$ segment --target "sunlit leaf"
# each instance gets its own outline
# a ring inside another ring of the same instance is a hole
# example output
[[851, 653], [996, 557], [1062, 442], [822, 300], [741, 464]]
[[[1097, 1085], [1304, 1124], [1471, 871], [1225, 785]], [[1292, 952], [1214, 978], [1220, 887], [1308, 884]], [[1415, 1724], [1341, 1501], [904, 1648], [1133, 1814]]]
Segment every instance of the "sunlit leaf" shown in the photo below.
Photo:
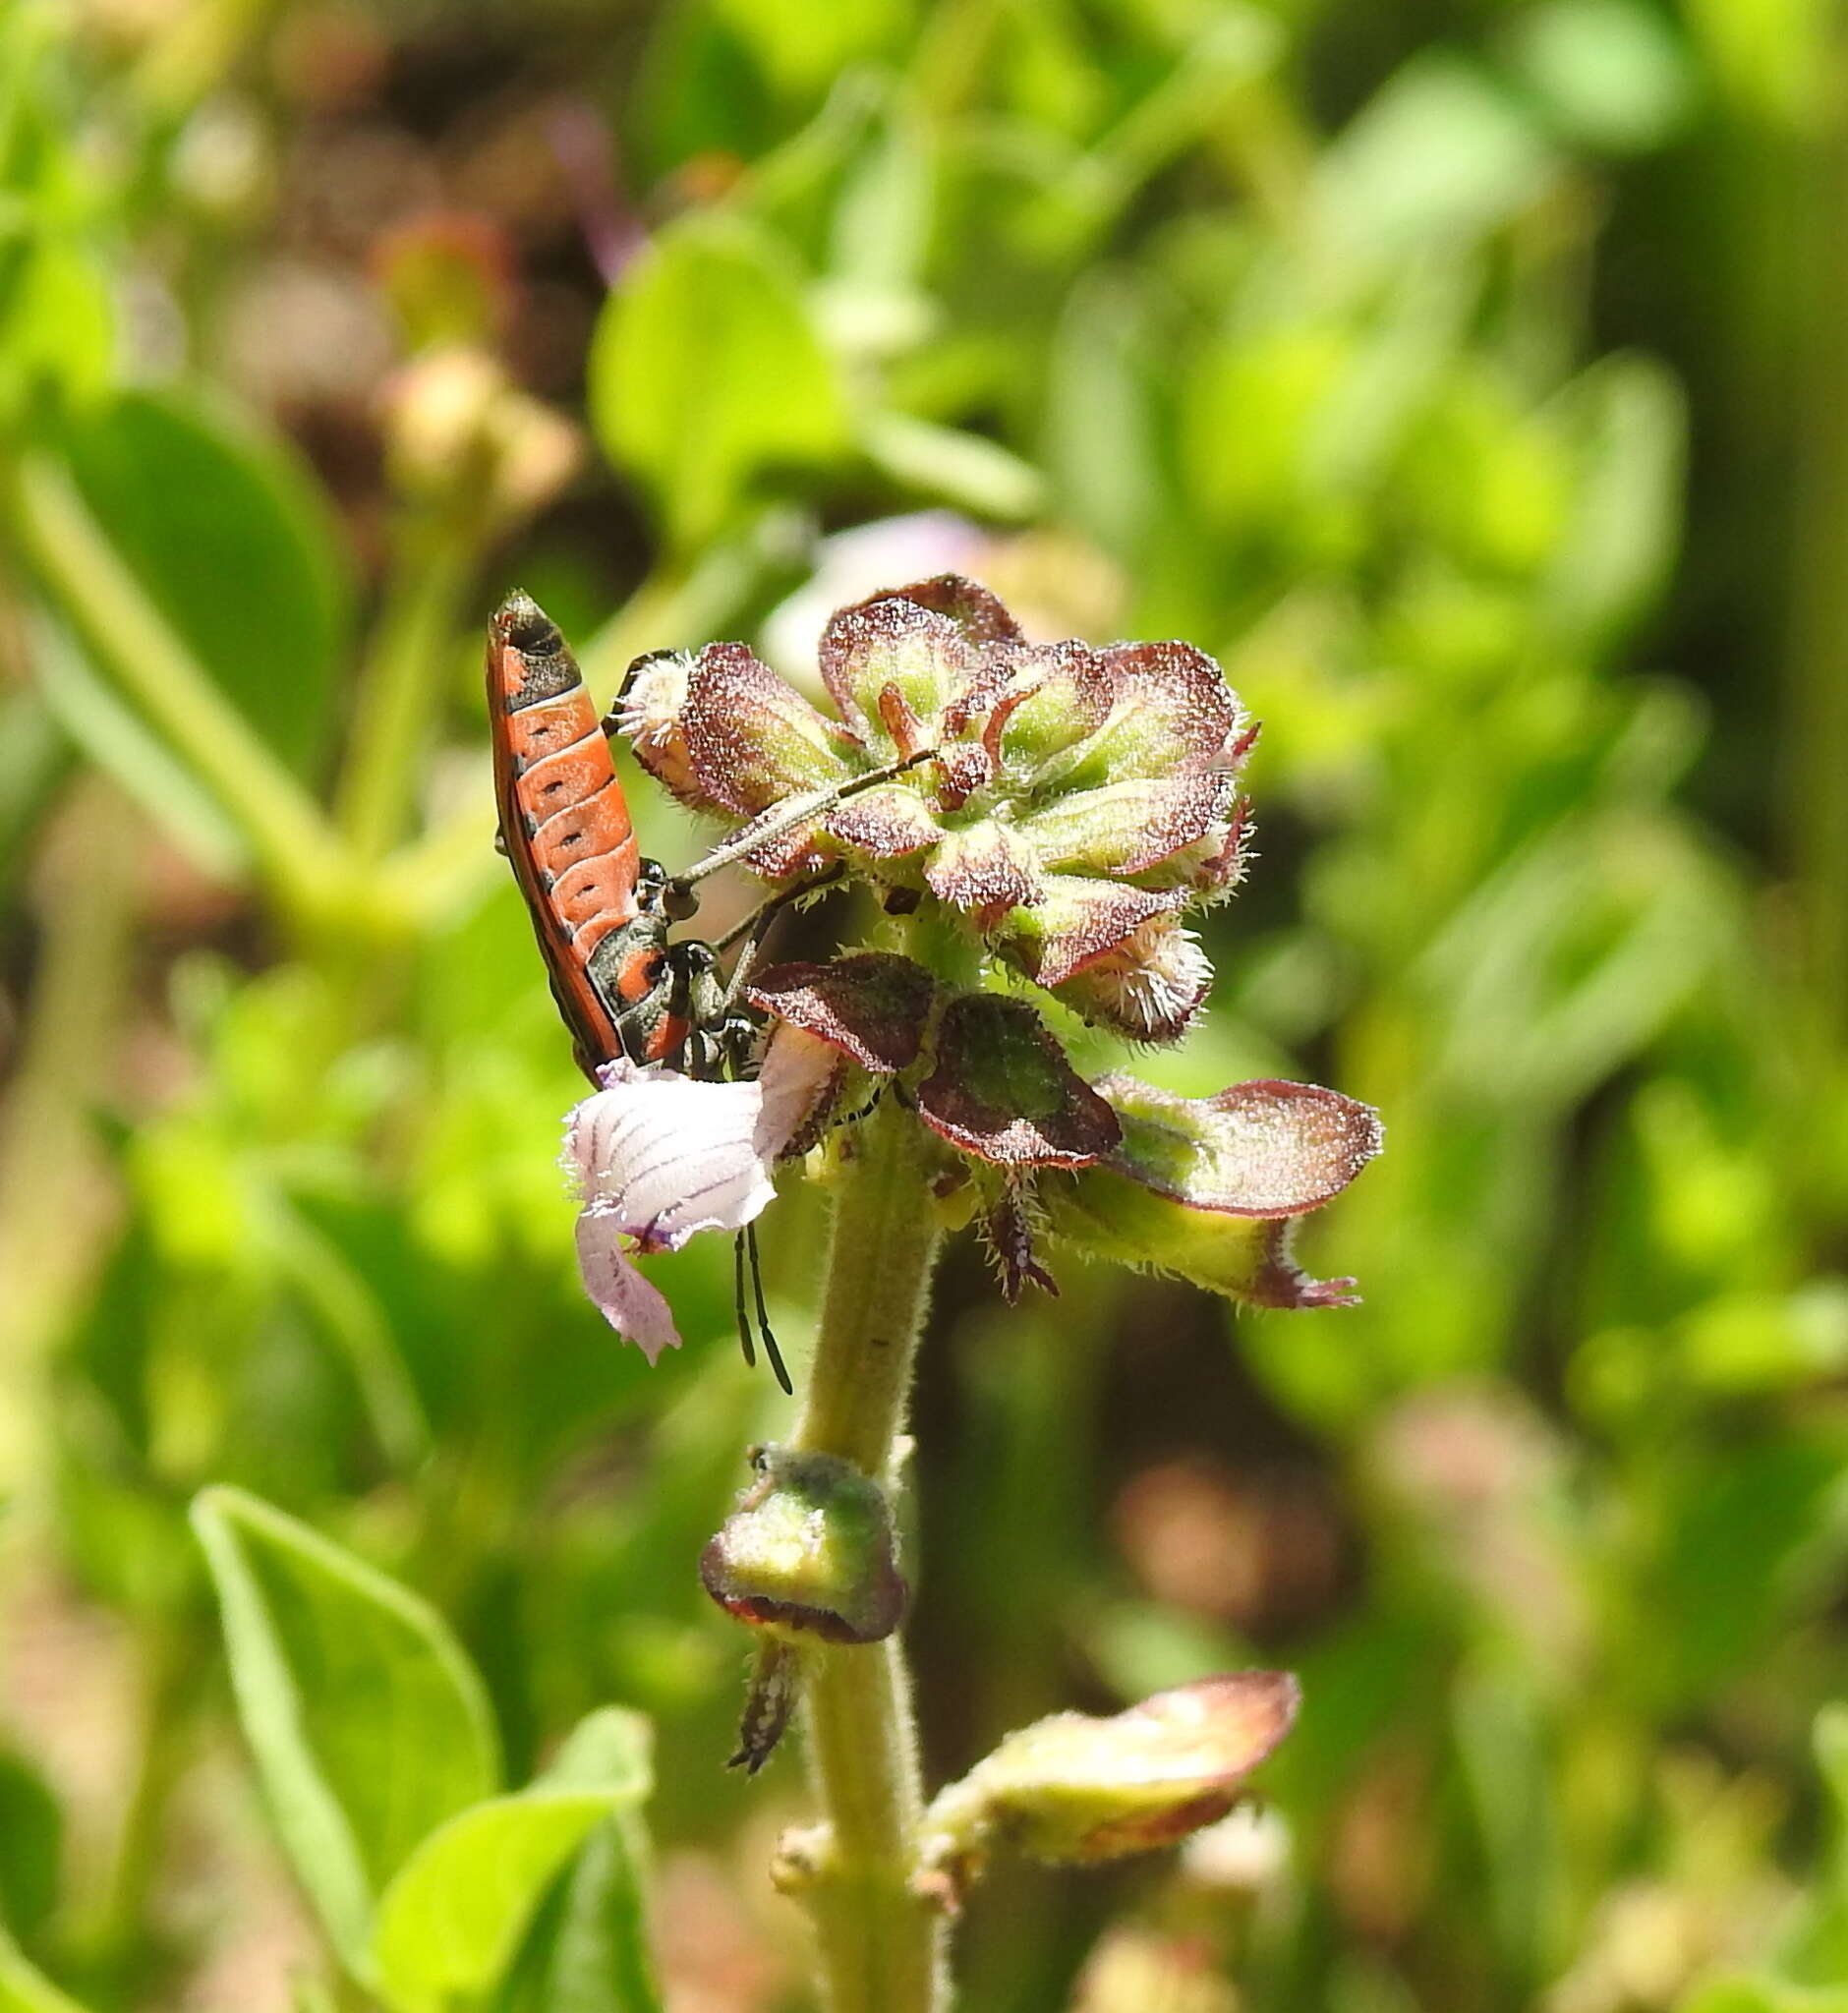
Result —
[[650, 1849], [641, 1808], [650, 1788], [648, 1727], [639, 1716], [614, 1707], [592, 1714], [573, 1732], [541, 1782], [562, 1789], [607, 1787], [615, 1797], [608, 1815], [589, 1834], [523, 1954], [520, 1970], [526, 1988], [510, 1997], [506, 2013], [657, 2013], [660, 2003], [649, 1947], [645, 1891]]
[[492, 1792], [498, 1770], [494, 1738], [481, 1683], [439, 1617], [421, 1600], [295, 1520], [240, 1490], [215, 1486], [197, 1498], [192, 1517], [218, 1590], [236, 1701], [283, 1844], [337, 1947], [350, 1965], [365, 1973], [375, 1899], [434, 1826]]
[[87, 2009], [47, 1979], [24, 1956], [0, 1927], [0, 2013], [87, 2013]]
[[73, 427], [63, 442], [79, 490], [114, 547], [173, 629], [277, 754], [306, 775], [316, 772], [333, 722], [336, 672], [348, 641], [350, 582], [326, 501], [290, 450], [199, 392], [129, 392]]
[[600, 319], [590, 358], [590, 409], [598, 438], [613, 460], [651, 489], [675, 547], [694, 548], [727, 526], [748, 490], [776, 469], [812, 468], [842, 455], [848, 442], [841, 389], [807, 311], [795, 274], [776, 242], [732, 216], [696, 212], [662, 231], [626, 273]]

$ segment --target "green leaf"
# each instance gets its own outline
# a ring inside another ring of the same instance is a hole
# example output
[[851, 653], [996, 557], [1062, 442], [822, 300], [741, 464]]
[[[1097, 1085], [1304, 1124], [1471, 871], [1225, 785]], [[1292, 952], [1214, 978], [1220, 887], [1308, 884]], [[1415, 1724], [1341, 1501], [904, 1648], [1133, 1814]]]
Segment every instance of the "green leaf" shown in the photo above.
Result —
[[1447, 50], [1427, 50], [1402, 65], [1329, 148], [1317, 170], [1317, 193], [1327, 227], [1356, 277], [1390, 266], [1422, 246], [1471, 242], [1504, 224], [1541, 195], [1560, 163], [1526, 108], [1475, 66]]
[[[490, 1990], [504, 1978], [548, 1890], [569, 1862], [598, 1833], [597, 1864], [604, 1869], [620, 1837], [608, 1820], [637, 1810], [651, 1789], [647, 1727], [639, 1716], [612, 1709], [593, 1716], [575, 1731], [553, 1768], [523, 1792], [483, 1802], [438, 1827], [415, 1853], [382, 1898], [374, 1931], [373, 1956], [378, 1987], [397, 2013], [436, 2013]], [[645, 1995], [609, 1999], [546, 1996], [547, 2008], [610, 2006], [641, 2009], [654, 2003], [641, 1947], [639, 1890], [631, 1877], [625, 1914], [631, 1935], [621, 1950], [622, 1972]], [[578, 1921], [567, 1903], [553, 1936], [560, 1936]], [[565, 1947], [555, 1945], [553, 1970], [567, 1958]]]
[[1039, 471], [1001, 445], [981, 436], [894, 412], [871, 415], [864, 426], [863, 440], [870, 461], [897, 484], [981, 515], [1004, 520], [1028, 520], [1044, 507], [1047, 487]]
[[1620, 355], [1603, 360], [1569, 385], [1559, 401], [1580, 434], [1581, 477], [1567, 525], [1546, 577], [1548, 610], [1569, 638], [1598, 642], [1647, 610], [1667, 578], [1679, 545], [1685, 479], [1687, 421], [1685, 397], [1671, 374], [1649, 358]]
[[234, 880], [248, 862], [249, 850], [242, 834], [191, 770], [96, 669], [69, 630], [46, 614], [31, 621], [31, 658], [43, 706], [87, 756], [113, 778], [205, 873], [222, 880]]
[[0, 2013], [86, 2013], [86, 2009], [76, 2000], [55, 1985], [26, 1959], [4, 1929], [0, 1929]]
[[342, 1958], [362, 1977], [368, 1974], [374, 1899], [436, 1825], [493, 1791], [498, 1773], [495, 1741], [481, 1682], [439, 1617], [428, 1605], [298, 1522], [241, 1490], [214, 1486], [196, 1498], [192, 1517], [219, 1593], [236, 1703], [284, 1845]]
[[1647, 150], [1671, 141], [1687, 123], [1695, 107], [1699, 87], [1690, 49], [1666, 19], [1644, 0], [1552, 0], [1518, 17], [1512, 30], [1512, 52], [1520, 73], [1567, 142], [1619, 154]]
[[171, 390], [128, 393], [72, 428], [63, 443], [78, 489], [144, 591], [227, 695], [281, 758], [305, 775], [318, 768], [334, 719], [335, 674], [347, 645], [350, 591], [341, 547], [320, 492], [290, 451], [199, 394]]
[[0, 1750], [0, 1923], [28, 1938], [39, 1932], [56, 1904], [63, 1825], [62, 1812], [48, 1784], [25, 1756]]
[[537, 1948], [529, 1946], [537, 1977], [537, 1994], [518, 2003], [536, 2013], [658, 2013], [661, 2001], [649, 1956], [644, 1892], [649, 1858], [648, 1837], [640, 1807], [652, 1788], [651, 1730], [643, 1716], [612, 1707], [592, 1714], [573, 1732], [544, 1780], [566, 1787], [641, 1780], [641, 1792], [618, 1803], [586, 1841], [564, 1882]]
[[845, 453], [848, 443], [845, 408], [834, 369], [809, 316], [794, 272], [775, 242], [735, 217], [700, 212], [664, 229], [626, 274], [600, 318], [589, 362], [589, 393], [592, 424], [606, 453], [653, 491], [671, 545], [682, 552], [706, 543], [732, 519], [748, 489], [771, 469], [819, 466]]
[[1714, 1981], [1699, 1987], [1678, 2003], [1677, 2013], [1848, 2013], [1848, 1986], [1808, 1987], [1766, 1978], [1755, 1979], [1739, 1978]]

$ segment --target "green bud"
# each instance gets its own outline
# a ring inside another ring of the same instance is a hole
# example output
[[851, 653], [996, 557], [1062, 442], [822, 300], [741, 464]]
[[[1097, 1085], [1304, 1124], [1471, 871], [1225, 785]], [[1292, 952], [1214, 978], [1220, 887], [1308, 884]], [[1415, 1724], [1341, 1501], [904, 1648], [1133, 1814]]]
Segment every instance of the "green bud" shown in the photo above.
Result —
[[892, 1516], [884, 1488], [850, 1463], [831, 1455], [767, 1446], [752, 1450], [755, 1478], [701, 1557], [701, 1578], [711, 1597], [738, 1619], [789, 1642], [871, 1643], [893, 1633], [903, 1615], [908, 1589], [896, 1567]]
[[953, 1899], [980, 1869], [990, 1844], [1004, 1837], [1029, 1856], [1060, 1865], [1096, 1863], [1167, 1845], [1223, 1816], [1238, 1799], [1250, 1772], [1275, 1750], [1294, 1722], [1300, 1695], [1296, 1679], [1285, 1672], [1248, 1671], [1206, 1678], [1154, 1696], [1110, 1718], [1059, 1713], [1009, 1736], [962, 1780], [942, 1792], [926, 1814], [921, 1852], [925, 1883]]

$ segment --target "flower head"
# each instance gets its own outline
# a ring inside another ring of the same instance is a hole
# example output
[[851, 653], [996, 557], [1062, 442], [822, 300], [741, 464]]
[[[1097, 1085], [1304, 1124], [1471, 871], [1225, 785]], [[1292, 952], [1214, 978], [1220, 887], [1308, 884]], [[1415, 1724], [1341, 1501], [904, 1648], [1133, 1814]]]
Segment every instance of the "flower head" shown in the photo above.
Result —
[[664, 1302], [633, 1261], [708, 1228], [739, 1229], [770, 1201], [774, 1161], [807, 1148], [888, 1087], [930, 1135], [938, 1202], [984, 1237], [1010, 1300], [1032, 1285], [1058, 1292], [1043, 1243], [1174, 1273], [1254, 1305], [1334, 1306], [1352, 1297], [1352, 1282], [1311, 1280], [1290, 1255], [1292, 1225], [1350, 1182], [1380, 1146], [1378, 1120], [1366, 1106], [1313, 1086], [1262, 1081], [1189, 1101], [1121, 1075], [1087, 1083], [1018, 982], [1035, 985], [1080, 1015], [1147, 1043], [1176, 1040], [1201, 1010], [1213, 974], [1187, 911], [1229, 893], [1242, 875], [1250, 821], [1238, 776], [1257, 731], [1212, 659], [1186, 643], [1033, 643], [987, 589], [949, 573], [856, 603], [831, 617], [818, 650], [832, 719], [736, 642], [638, 659], [622, 692], [619, 721], [645, 768], [687, 806], [739, 828], [722, 851], [776, 884], [841, 867], [871, 882], [894, 913], [929, 908], [927, 942], [975, 941], [932, 969], [908, 956], [876, 949], [755, 971], [745, 997], [776, 1029], [757, 1082], [707, 1083], [616, 1063], [572, 1119], [568, 1156], [584, 1198], [578, 1243], [586, 1284], [610, 1322], [654, 1356], [678, 1339]]
[[[975, 582], [947, 574], [854, 604], [830, 619], [819, 646], [820, 674], [837, 715], [831, 720], [739, 644], [710, 645], [695, 656], [641, 660], [626, 690], [621, 721], [645, 767], [691, 809], [757, 821], [765, 835], [748, 864], [772, 881], [844, 862], [888, 892], [934, 897], [991, 951], [1083, 1014], [1144, 1041], [1174, 1040], [1190, 1024], [1210, 988], [1210, 966], [1180, 919], [1187, 907], [1227, 892], [1242, 873], [1249, 822], [1237, 778], [1256, 732], [1214, 661], [1187, 644], [1030, 644], [1002, 603]], [[790, 827], [790, 799], [841, 791]]]

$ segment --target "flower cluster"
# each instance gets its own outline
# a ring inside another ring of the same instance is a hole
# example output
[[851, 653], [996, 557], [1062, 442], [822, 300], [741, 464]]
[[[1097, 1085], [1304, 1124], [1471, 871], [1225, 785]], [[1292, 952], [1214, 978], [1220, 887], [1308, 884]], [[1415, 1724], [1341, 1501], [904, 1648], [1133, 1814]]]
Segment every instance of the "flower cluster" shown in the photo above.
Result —
[[[840, 717], [832, 721], [740, 644], [646, 658], [630, 673], [620, 717], [644, 766], [689, 807], [766, 831], [748, 864], [774, 882], [841, 862], [899, 899], [931, 894], [1011, 966], [1082, 1013], [1139, 1040], [1170, 1041], [1182, 1035], [1206, 999], [1211, 969], [1182, 919], [1188, 907], [1229, 892], [1242, 872], [1247, 825], [1237, 776], [1256, 733], [1213, 660], [1186, 644], [1031, 644], [987, 589], [946, 575], [838, 610], [820, 640], [820, 673]], [[808, 796], [816, 814], [788, 828], [786, 805]]]
[[1242, 874], [1248, 823], [1237, 776], [1256, 733], [1213, 660], [1184, 644], [1031, 644], [986, 589], [948, 575], [867, 600], [833, 616], [821, 642], [821, 673], [840, 717], [831, 720], [737, 643], [640, 660], [625, 688], [621, 721], [649, 771], [692, 808], [741, 824], [740, 856], [765, 880], [785, 885], [840, 868], [870, 880], [894, 915], [930, 906], [964, 949], [934, 964], [883, 949], [758, 971], [747, 996], [773, 1027], [755, 1082], [699, 1083], [618, 1062], [572, 1117], [566, 1154], [584, 1201], [578, 1242], [586, 1285], [610, 1321], [651, 1354], [677, 1340], [665, 1303], [630, 1261], [708, 1228], [741, 1229], [770, 1201], [773, 1164], [811, 1148], [832, 1120], [890, 1092], [928, 1129], [938, 1206], [979, 1227], [1011, 1299], [1031, 1283], [1056, 1293], [1041, 1238], [1178, 1275], [1255, 1305], [1306, 1307], [1343, 1304], [1354, 1282], [1310, 1280], [1290, 1257], [1291, 1225], [1343, 1189], [1381, 1145], [1374, 1112], [1317, 1086], [1267, 1080], [1239, 1084], [1207, 1100], [1177, 1097], [1122, 1074], [1087, 1083], [1020, 987], [995, 991], [984, 978], [1030, 981], [1086, 1018], [1151, 1043], [1179, 1038], [1205, 1002], [1212, 971], [1184, 919], [1189, 907], [1227, 893]]

